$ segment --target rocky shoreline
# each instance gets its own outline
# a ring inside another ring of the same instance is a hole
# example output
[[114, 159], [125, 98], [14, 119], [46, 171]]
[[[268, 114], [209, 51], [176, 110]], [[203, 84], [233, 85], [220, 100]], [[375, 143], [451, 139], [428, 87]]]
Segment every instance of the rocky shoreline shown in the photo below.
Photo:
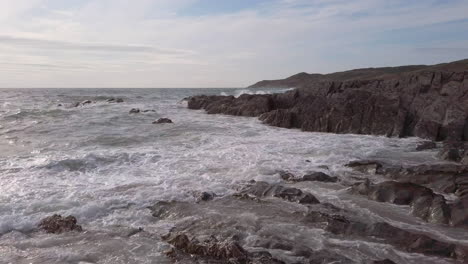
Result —
[[[220, 114], [257, 117], [266, 124], [286, 128], [298, 128], [304, 131], [380, 135], [391, 137], [418, 137], [430, 140], [417, 147], [416, 151], [438, 148], [441, 164], [424, 164], [408, 167], [391, 165], [376, 161], [357, 161], [346, 164], [349, 168], [362, 174], [362, 178], [349, 185], [347, 190], [352, 195], [362, 196], [374, 201], [408, 207], [408, 213], [426, 222], [458, 229], [467, 233], [468, 222], [468, 70], [452, 72], [431, 69], [412, 73], [402, 74], [395, 78], [336, 81], [332, 80], [310, 81], [291, 91], [282, 94], [242, 95], [238, 97], [230, 96], [193, 96], [188, 99], [188, 108], [196, 110], [203, 109], [209, 114]], [[300, 213], [275, 212], [291, 221], [311, 227], [318, 226], [333, 235], [375, 241], [391, 245], [404, 251], [455, 259], [461, 263], [468, 262], [468, 244], [444, 241], [431, 235], [402, 229], [386, 222], [375, 222], [357, 217], [352, 213], [309, 197], [302, 202], [308, 194], [296, 189], [256, 182], [236, 196], [246, 200], [252, 200], [263, 204], [266, 197], [276, 197], [286, 201], [306, 204], [307, 210]], [[300, 250], [297, 243], [278, 238], [276, 244], [269, 241], [268, 246], [284, 248], [307, 259], [309, 263], [353, 263], [350, 259], [335, 252], [326, 252], [325, 256], [333, 256], [333, 260], [321, 257], [324, 251]], [[287, 184], [307, 181], [340, 182], [340, 175], [333, 177], [319, 172], [299, 177], [287, 172], [279, 172], [281, 179]], [[255, 86], [270, 86], [268, 82], [261, 82]], [[395, 263], [387, 259], [377, 263]], [[225, 197], [215, 203], [233, 198]], [[188, 252], [183, 246], [177, 250]], [[273, 262], [251, 262], [256, 263], [277, 263]]]

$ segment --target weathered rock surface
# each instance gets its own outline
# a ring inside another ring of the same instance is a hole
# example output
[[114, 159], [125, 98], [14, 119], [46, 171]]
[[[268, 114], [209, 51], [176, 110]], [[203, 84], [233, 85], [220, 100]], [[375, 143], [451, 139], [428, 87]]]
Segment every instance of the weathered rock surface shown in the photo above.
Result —
[[289, 172], [285, 171], [279, 171], [280, 176], [283, 180], [293, 182], [310, 181], [331, 182], [337, 182], [339, 178], [330, 176], [325, 173], [321, 172], [310, 172], [305, 175], [301, 177], [297, 177], [293, 174]]
[[78, 107], [87, 105], [93, 103], [91, 100], [86, 100], [84, 101], [75, 103], [74, 107]]
[[416, 148], [417, 151], [421, 151], [425, 150], [434, 149], [438, 146], [437, 145], [435, 142], [431, 141], [428, 141], [424, 142], [418, 145]]
[[359, 237], [365, 237], [372, 240], [383, 241], [406, 251], [419, 253], [443, 257], [454, 258], [462, 261], [466, 260], [468, 251], [466, 247], [447, 242], [440, 241], [436, 239], [432, 238], [427, 235], [407, 231], [383, 222], [368, 223], [355, 219], [351, 216], [345, 216], [341, 214], [334, 214], [312, 211], [302, 220], [313, 223], [321, 223], [327, 231], [337, 235], [348, 237], [352, 236]]
[[189, 255], [197, 257], [203, 257], [204, 261], [208, 261], [211, 263], [233, 263], [231, 264], [239, 263], [252, 264], [256, 263], [280, 264], [285, 263], [271, 257], [270, 253], [264, 252], [261, 254], [251, 254], [248, 252], [235, 241], [231, 240], [220, 241], [214, 237], [210, 237], [202, 241], [196, 238], [189, 238], [185, 233], [180, 233], [166, 238], [169, 244], [173, 245], [173, 249], [166, 254], [169, 256], [176, 259], [181, 259], [181, 253], [189, 254]]
[[77, 231], [79, 232], [82, 231], [82, 227], [79, 225], [77, 225], [77, 221], [75, 217], [73, 216], [62, 217], [61, 215], [55, 214], [55, 215], [45, 218], [38, 224], [39, 228], [49, 233], [59, 234], [64, 232]]
[[318, 204], [319, 202], [317, 198], [311, 194], [296, 188], [286, 187], [276, 184], [269, 184], [265, 182], [257, 182], [252, 185], [247, 187], [240, 191], [237, 195], [241, 197], [247, 197], [252, 196], [257, 198], [268, 197], [275, 197], [283, 199], [292, 202], [297, 202], [301, 204]]
[[352, 191], [355, 193], [367, 196], [371, 199], [380, 202], [386, 202], [401, 205], [410, 205], [412, 214], [429, 222], [443, 224], [448, 224], [450, 221], [450, 208], [443, 196], [439, 194], [435, 194], [431, 189], [413, 183], [409, 183], [390, 181], [373, 184], [368, 181], [362, 183], [352, 187]]
[[204, 109], [210, 114], [223, 114], [245, 116], [259, 116], [261, 120], [267, 124], [287, 128], [299, 128], [305, 131], [383, 135], [391, 137], [401, 137], [414, 136], [439, 141], [445, 140], [460, 141], [467, 141], [468, 135], [468, 65], [466, 69], [455, 72], [449, 72], [438, 70], [419, 71], [389, 79], [383, 79], [336, 81], [332, 80], [308, 83], [302, 87], [282, 94], [260, 95], [243, 95], [237, 98], [230, 96], [194, 96], [189, 99], [188, 104], [189, 109]]
[[[177, 261], [188, 260], [212, 263], [282, 263], [281, 261], [288, 263], [372, 263], [376, 260], [372, 258], [350, 259], [337, 252], [336, 244], [327, 243], [327, 239], [323, 240], [323, 248], [318, 250], [314, 244], [308, 244], [311, 240], [309, 235], [291, 237], [289, 232], [280, 230], [293, 224], [295, 229], [304, 230], [313, 230], [318, 228], [327, 231], [322, 235], [333, 240], [340, 239], [371, 242], [391, 245], [400, 250], [432, 256], [455, 259], [464, 263], [467, 259], [467, 250], [465, 245], [436, 238], [429, 234], [406, 230], [387, 223], [374, 220], [347, 210], [341, 209], [328, 204], [312, 204], [305, 207], [290, 206], [272, 201], [259, 202], [249, 199], [237, 199], [227, 196], [208, 203], [160, 202], [151, 208], [153, 215], [161, 219], [176, 221], [176, 225], [165, 238], [174, 248], [168, 254]], [[259, 261], [257, 252], [285, 252], [282, 256], [294, 257], [296, 261], [287, 260], [265, 253], [260, 254], [265, 261]], [[181, 222], [177, 219], [187, 219]], [[349, 251], [355, 250], [351, 247]]]
[[141, 110], [137, 108], [132, 108], [129, 112], [129, 114], [136, 114], [141, 112]]
[[153, 124], [166, 124], [173, 123], [173, 121], [171, 119], [167, 118], [159, 118], [159, 119], [153, 122]]
[[106, 102], [111, 103], [122, 103], [125, 101], [121, 98], [110, 98], [106, 100]]
[[368, 160], [359, 160], [355, 161], [352, 161], [345, 165], [347, 167], [352, 168], [352, 169], [363, 173], [367, 173], [374, 174], [379, 173], [383, 166], [381, 162], [380, 161]]

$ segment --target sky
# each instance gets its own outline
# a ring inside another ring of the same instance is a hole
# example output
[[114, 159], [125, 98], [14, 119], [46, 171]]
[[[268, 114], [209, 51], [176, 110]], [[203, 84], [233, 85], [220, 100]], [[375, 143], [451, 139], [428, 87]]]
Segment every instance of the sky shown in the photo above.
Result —
[[261, 80], [284, 78], [300, 72], [327, 73], [356, 68], [440, 63], [468, 58], [468, 0], [0, 0], [0, 88], [49, 87], [57, 88], [80, 87], [152, 87], [157, 88], [188, 87], [244, 87]]

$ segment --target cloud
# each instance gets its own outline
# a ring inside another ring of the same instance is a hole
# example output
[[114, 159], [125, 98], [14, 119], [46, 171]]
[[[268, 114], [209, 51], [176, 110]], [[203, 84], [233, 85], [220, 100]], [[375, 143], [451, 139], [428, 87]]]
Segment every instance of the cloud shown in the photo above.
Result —
[[[322, 0], [283, 0], [261, 1], [250, 8], [228, 9], [196, 16], [182, 11], [207, 0], [74, 0], [70, 1], [54, 0], [0, 0], [0, 69], [8, 69], [8, 73], [0, 79], [0, 86], [52, 86], [56, 87], [71, 86], [167, 87], [244, 86], [261, 79], [281, 78], [299, 72], [328, 72], [357, 67], [409, 64], [427, 64], [459, 59], [460, 54], [466, 54], [459, 43], [465, 43], [468, 37], [458, 33], [468, 31], [468, 2], [455, 0], [446, 1]], [[18, 78], [18, 74], [28, 75], [28, 80]], [[426, 50], [431, 48], [440, 50], [432, 53]]]

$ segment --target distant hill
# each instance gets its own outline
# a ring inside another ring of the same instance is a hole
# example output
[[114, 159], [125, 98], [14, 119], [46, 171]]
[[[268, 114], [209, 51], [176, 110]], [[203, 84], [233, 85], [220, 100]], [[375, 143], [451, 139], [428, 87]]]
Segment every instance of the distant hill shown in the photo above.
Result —
[[415, 65], [392, 67], [370, 68], [365, 68], [327, 74], [311, 74], [303, 72], [289, 77], [285, 79], [273, 80], [264, 80], [248, 87], [251, 88], [259, 88], [282, 87], [290, 88], [293, 87], [305, 87], [312, 83], [320, 81], [336, 81], [361, 80], [381, 79], [384, 80], [398, 78], [405, 74], [414, 73], [427, 70], [434, 71], [446, 71], [451, 72], [468, 71], [468, 59], [453, 62], [434, 65]]

